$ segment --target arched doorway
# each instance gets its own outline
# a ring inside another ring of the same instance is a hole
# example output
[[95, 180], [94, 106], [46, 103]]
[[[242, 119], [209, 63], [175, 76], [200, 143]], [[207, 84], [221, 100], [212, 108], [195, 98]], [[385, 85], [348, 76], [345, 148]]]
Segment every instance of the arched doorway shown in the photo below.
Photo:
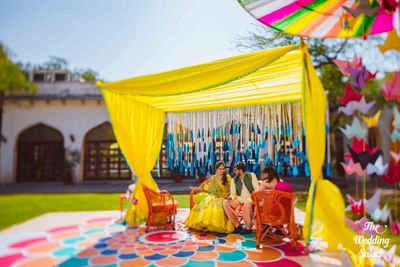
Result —
[[132, 176], [128, 165], [119, 147], [115, 137], [110, 122], [105, 122], [90, 130], [88, 132], [85, 137], [84, 146], [84, 180], [97, 179], [128, 179]]
[[64, 160], [65, 156], [64, 147], [64, 140], [61, 132], [44, 124], [40, 123], [21, 132], [17, 141], [17, 182], [55, 181], [63, 180]]

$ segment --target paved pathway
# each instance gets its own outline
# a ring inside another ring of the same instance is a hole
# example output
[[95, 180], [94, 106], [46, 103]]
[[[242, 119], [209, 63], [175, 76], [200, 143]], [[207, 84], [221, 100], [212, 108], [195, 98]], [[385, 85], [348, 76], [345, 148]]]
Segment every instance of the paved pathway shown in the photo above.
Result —
[[[126, 192], [128, 185], [132, 182], [128, 180], [120, 181], [109, 181], [86, 181], [69, 185], [58, 182], [25, 183], [20, 183], [8, 184], [0, 186], [0, 194], [32, 193], [121, 193]], [[156, 179], [156, 183], [158, 184], [160, 189], [165, 189], [172, 193], [177, 194], [182, 193], [186, 194], [190, 192], [191, 187], [198, 186], [199, 184], [198, 180], [192, 179], [184, 179], [182, 183], [177, 183], [172, 179]], [[309, 178], [303, 177], [299, 177], [295, 178], [285, 178], [285, 180], [292, 184], [296, 192], [303, 191], [308, 191], [309, 185]]]

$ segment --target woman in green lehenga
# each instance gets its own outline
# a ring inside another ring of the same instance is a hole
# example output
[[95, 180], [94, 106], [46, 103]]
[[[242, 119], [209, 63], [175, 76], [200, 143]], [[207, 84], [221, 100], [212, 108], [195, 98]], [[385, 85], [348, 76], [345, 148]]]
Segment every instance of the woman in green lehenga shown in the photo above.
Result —
[[185, 225], [189, 228], [199, 230], [222, 233], [230, 233], [234, 231], [234, 227], [232, 223], [225, 214], [223, 206], [226, 197], [228, 197], [230, 193], [230, 184], [232, 179], [230, 175], [225, 173], [225, 166], [223, 162], [218, 162], [216, 165], [216, 174], [209, 179], [204, 188], [206, 195], [194, 205], [189, 215], [185, 221]]

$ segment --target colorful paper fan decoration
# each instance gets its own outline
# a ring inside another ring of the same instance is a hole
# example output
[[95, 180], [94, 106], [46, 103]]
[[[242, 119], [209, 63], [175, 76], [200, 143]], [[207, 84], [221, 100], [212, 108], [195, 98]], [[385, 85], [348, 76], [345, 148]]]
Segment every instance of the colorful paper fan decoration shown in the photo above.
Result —
[[363, 95], [362, 93], [359, 93], [355, 90], [354, 90], [352, 86], [348, 83], [345, 88], [344, 96], [339, 99], [342, 104], [347, 105], [349, 102], [354, 101], [358, 102], [362, 99]]
[[333, 60], [333, 61], [344, 75], [348, 76], [352, 75], [347, 71], [348, 68], [359, 69], [362, 67], [362, 58], [357, 57], [357, 55], [354, 55], [352, 61], [346, 61], [337, 59]]
[[385, 100], [389, 101], [390, 100], [395, 100], [400, 101], [400, 72], [395, 72], [393, 75], [392, 80], [386, 81], [384, 87], [381, 88], [381, 91], [384, 96]]
[[378, 45], [378, 47], [382, 53], [385, 53], [386, 51], [393, 50], [400, 51], [400, 39], [398, 35], [397, 34], [396, 30], [392, 30], [388, 35], [386, 41], [385, 39], [385, 43], [382, 45]]
[[390, 31], [394, 29], [396, 24], [397, 16], [399, 16], [399, 9], [392, 7], [392, 3], [379, 6], [374, 0], [370, 5], [369, 0], [362, 0], [358, 1], [350, 0], [328, 0], [324, 1], [318, 0], [290, 0], [286, 1], [280, 0], [271, 0], [267, 1], [259, 0], [238, 0], [245, 10], [263, 24], [279, 31], [293, 35], [317, 38], [345, 38], [371, 35]]

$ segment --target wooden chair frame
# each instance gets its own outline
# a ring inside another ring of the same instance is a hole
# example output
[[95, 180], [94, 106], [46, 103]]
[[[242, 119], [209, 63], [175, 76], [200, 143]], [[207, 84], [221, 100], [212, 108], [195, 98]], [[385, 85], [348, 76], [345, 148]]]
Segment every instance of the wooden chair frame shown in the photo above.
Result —
[[[147, 201], [148, 207], [148, 214], [145, 231], [149, 232], [151, 228], [155, 227], [160, 228], [165, 228], [175, 230], [175, 216], [177, 213], [177, 209], [178, 203], [169, 192], [165, 190], [161, 190], [157, 191], [150, 188], [142, 184], [143, 190]], [[160, 218], [159, 216], [165, 217], [165, 223], [160, 223], [155, 220]]]
[[[297, 231], [295, 223], [294, 210], [294, 206], [297, 199], [294, 193], [275, 190], [265, 190], [261, 191], [255, 192], [252, 195], [252, 199], [255, 207], [256, 225], [256, 245], [258, 249], [266, 236], [276, 239], [282, 239], [273, 234], [273, 230], [278, 230], [290, 239], [292, 249], [296, 249], [296, 245]], [[288, 205], [286, 204], [290, 204], [290, 210], [284, 207]], [[288, 203], [283, 203], [285, 198]]]

